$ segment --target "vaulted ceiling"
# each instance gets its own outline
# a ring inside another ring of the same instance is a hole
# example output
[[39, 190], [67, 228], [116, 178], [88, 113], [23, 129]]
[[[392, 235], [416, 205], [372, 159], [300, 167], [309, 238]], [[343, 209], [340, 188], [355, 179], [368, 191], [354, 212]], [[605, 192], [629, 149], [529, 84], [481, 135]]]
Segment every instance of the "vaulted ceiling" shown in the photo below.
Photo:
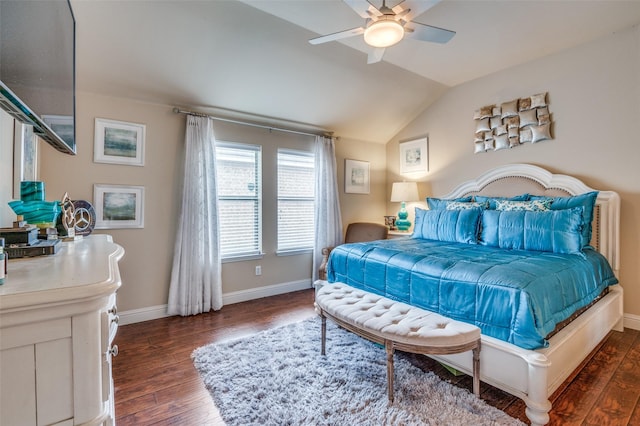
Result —
[[348, 138], [385, 143], [449, 88], [494, 72], [572, 47], [640, 23], [640, 1], [589, 0], [565, 1], [481, 1], [444, 0], [417, 18], [418, 22], [457, 31], [456, 35], [449, 43], [442, 45], [407, 39], [386, 50], [383, 62], [367, 65], [368, 48], [360, 37], [314, 46], [307, 40], [317, 36], [363, 25], [363, 19], [340, 0], [159, 0], [139, 1], [71, 0], [77, 23], [77, 90], [194, 108], [222, 108], [232, 115], [234, 111], [314, 125]]

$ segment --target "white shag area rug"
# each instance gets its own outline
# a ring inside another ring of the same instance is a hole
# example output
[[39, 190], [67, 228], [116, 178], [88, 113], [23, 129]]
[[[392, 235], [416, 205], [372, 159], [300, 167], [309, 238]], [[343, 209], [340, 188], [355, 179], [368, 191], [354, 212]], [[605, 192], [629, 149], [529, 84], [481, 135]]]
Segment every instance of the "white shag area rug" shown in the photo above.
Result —
[[490, 425], [523, 425], [523, 423], [478, 399], [469, 391], [443, 381], [432, 372], [423, 372], [401, 356], [395, 355], [395, 402], [388, 403], [386, 372], [386, 354], [383, 348], [342, 329], [327, 320], [327, 356], [320, 355], [320, 318], [316, 318], [270, 330], [242, 339], [204, 346], [195, 350], [192, 355], [194, 363], [227, 425], [430, 425], [463, 426]]

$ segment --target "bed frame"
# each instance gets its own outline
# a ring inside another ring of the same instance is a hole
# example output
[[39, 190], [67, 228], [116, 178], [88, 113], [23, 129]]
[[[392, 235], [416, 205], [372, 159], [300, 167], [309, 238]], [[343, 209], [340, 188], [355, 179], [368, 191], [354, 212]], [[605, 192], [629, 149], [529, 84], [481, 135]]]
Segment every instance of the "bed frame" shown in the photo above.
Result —
[[[609, 293], [549, 339], [549, 348], [528, 350], [482, 334], [481, 369], [481, 380], [522, 399], [526, 404], [526, 413], [532, 425], [548, 424], [551, 405], [549, 398], [612, 330], [623, 331], [623, 289], [619, 284], [611, 287]], [[527, 192], [536, 195], [566, 196], [595, 191], [574, 177], [552, 173], [537, 166], [526, 164], [512, 164], [493, 169], [473, 180], [461, 184], [442, 198], [454, 198], [476, 194], [499, 196], [509, 196]], [[617, 193], [610, 191], [599, 191], [594, 212], [592, 245], [609, 260], [617, 277], [619, 269], [619, 219], [620, 199]], [[471, 375], [473, 364], [471, 355], [464, 353], [431, 357]]]

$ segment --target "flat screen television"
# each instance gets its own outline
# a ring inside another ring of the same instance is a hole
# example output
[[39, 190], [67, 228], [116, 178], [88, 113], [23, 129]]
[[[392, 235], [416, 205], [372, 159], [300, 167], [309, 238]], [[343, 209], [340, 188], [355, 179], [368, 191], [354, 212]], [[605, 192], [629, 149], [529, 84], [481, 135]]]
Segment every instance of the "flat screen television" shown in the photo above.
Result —
[[76, 154], [75, 121], [75, 17], [69, 0], [0, 0], [0, 106], [19, 121], [33, 126], [34, 132], [61, 152], [72, 154]]

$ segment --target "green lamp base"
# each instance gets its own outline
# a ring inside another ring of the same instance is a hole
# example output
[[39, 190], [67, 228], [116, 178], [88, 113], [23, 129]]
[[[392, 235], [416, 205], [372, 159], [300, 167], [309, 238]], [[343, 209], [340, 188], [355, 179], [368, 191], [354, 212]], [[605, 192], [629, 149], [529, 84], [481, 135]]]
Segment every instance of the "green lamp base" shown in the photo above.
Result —
[[401, 231], [408, 231], [411, 226], [411, 222], [407, 219], [408, 217], [408, 213], [405, 207], [405, 202], [402, 202], [400, 211], [398, 213], [398, 218], [395, 223], [398, 230]]

